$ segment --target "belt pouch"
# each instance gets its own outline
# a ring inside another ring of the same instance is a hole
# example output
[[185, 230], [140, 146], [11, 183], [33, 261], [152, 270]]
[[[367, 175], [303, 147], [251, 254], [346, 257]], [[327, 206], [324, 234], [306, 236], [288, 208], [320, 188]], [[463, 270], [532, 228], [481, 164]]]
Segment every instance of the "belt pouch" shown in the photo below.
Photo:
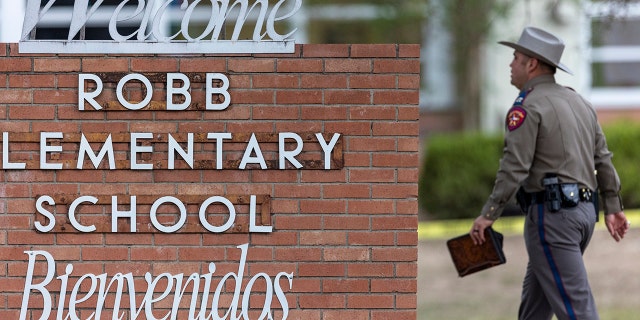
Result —
[[577, 184], [561, 184], [562, 198], [562, 207], [573, 207], [577, 206], [580, 201], [580, 197], [579, 190]]

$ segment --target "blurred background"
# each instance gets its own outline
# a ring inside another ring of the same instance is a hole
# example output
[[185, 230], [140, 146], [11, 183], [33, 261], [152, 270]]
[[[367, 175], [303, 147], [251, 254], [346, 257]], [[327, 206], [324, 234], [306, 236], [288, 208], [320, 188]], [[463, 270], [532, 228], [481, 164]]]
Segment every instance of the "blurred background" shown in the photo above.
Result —
[[[592, 101], [604, 121], [621, 118], [634, 118], [640, 102], [640, 53], [640, 1], [633, 0], [370, 0], [302, 0], [303, 7], [293, 18], [292, 26], [284, 26], [288, 29], [298, 28], [293, 37], [297, 43], [418, 43], [422, 45], [421, 136], [427, 138], [434, 133], [463, 131], [495, 133], [502, 130], [505, 114], [517, 92], [509, 83], [509, 65], [513, 50], [496, 43], [501, 40], [517, 40], [523, 27], [534, 26], [545, 28], [565, 40], [566, 47], [562, 61], [575, 73], [574, 77], [559, 71], [558, 81], [579, 91]], [[73, 0], [41, 0], [41, 7], [52, 1], [52, 7], [39, 25], [36, 38], [66, 38]], [[16, 42], [20, 39], [22, 22], [26, 0], [0, 0], [0, 42]], [[105, 0], [88, 25], [86, 39], [108, 38], [108, 30], [103, 24], [110, 16], [113, 6], [120, 4], [121, 0]], [[202, 14], [195, 15], [190, 29], [204, 28], [208, 18], [208, 2], [203, 0], [199, 7]], [[164, 21], [168, 30], [179, 27], [181, 12]], [[173, 10], [179, 11], [180, 0], [173, 0]], [[127, 8], [134, 9], [138, 1], [128, 1]], [[243, 29], [249, 35], [253, 28], [249, 25]], [[157, 0], [156, 7], [166, 2]], [[294, 0], [286, 0], [285, 4], [292, 4]]]
[[[623, 183], [623, 200], [634, 225], [640, 225], [635, 210], [640, 204], [640, 165], [640, 31], [640, 0], [303, 0], [302, 8], [282, 30], [297, 30], [293, 37], [297, 43], [421, 43], [422, 72], [421, 76], [420, 119], [421, 156], [419, 198], [420, 208], [419, 319], [513, 319], [516, 313], [521, 279], [526, 261], [519, 233], [521, 220], [513, 203], [496, 226], [506, 233], [505, 249], [509, 263], [497, 271], [491, 271], [463, 281], [455, 275], [443, 242], [449, 237], [468, 231], [470, 220], [476, 216], [491, 191], [501, 153], [505, 115], [518, 93], [510, 84], [510, 63], [514, 50], [496, 43], [502, 40], [517, 41], [524, 26], [542, 27], [562, 38], [567, 45], [561, 61], [574, 72], [573, 76], [560, 71], [556, 75], [557, 82], [575, 89], [593, 103], [605, 132]], [[638, 237], [632, 233], [623, 248], [612, 243], [593, 245], [586, 257], [595, 279], [605, 278], [610, 281], [594, 280], [594, 293], [602, 305], [602, 319], [640, 319], [635, 301], [639, 301], [640, 276], [635, 265], [638, 254]], [[31, 37], [66, 39], [74, 0], [43, 0], [41, 5], [54, 4]], [[21, 27], [26, 0], [0, 0], [0, 42], [18, 42], [22, 33]], [[121, 0], [105, 0], [84, 31], [83, 39], [108, 39], [109, 35], [104, 23]], [[209, 19], [207, 1], [202, 1], [202, 13], [194, 14], [190, 30], [203, 31]], [[162, 21], [167, 33], [179, 28], [182, 13], [177, 13]], [[127, 34], [137, 30], [133, 19], [130, 26], [120, 25], [121, 34]], [[249, 38], [253, 28], [248, 21], [241, 37]], [[179, 10], [180, 0], [172, 1], [172, 10]], [[138, 1], [129, 1], [126, 6], [133, 11]], [[624, 260], [611, 249], [624, 251]], [[620, 278], [611, 279], [612, 269]], [[166, 2], [158, 0], [156, 6]]]

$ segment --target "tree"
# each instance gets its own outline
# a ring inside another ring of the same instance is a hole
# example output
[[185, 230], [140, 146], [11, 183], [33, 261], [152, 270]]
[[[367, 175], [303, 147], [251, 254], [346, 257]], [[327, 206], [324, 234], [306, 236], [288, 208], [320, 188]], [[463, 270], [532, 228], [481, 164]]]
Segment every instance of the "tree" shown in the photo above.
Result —
[[482, 76], [480, 67], [482, 63], [481, 47], [490, 31], [492, 22], [494, 18], [506, 15], [508, 11], [513, 5], [513, 1], [493, 0], [451, 0], [443, 2], [446, 26], [454, 40], [452, 45], [453, 67], [456, 88], [462, 113], [463, 129], [469, 131], [477, 131], [480, 127], [480, 106], [481, 102], [480, 87]]

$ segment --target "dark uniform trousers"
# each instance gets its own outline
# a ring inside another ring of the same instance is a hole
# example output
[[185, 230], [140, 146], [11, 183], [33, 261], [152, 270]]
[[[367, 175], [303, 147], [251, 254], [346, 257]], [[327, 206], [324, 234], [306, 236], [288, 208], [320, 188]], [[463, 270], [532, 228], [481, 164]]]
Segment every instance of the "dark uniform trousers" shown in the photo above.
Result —
[[554, 313], [559, 320], [595, 320], [599, 319], [595, 304], [588, 281], [587, 274], [582, 256], [593, 234], [596, 218], [594, 206], [591, 202], [582, 201], [575, 207], [561, 209], [557, 212], [548, 212], [545, 203], [530, 205], [525, 222], [524, 237], [529, 259], [523, 285], [521, 304], [519, 310], [519, 320], [538, 320], [551, 319]]

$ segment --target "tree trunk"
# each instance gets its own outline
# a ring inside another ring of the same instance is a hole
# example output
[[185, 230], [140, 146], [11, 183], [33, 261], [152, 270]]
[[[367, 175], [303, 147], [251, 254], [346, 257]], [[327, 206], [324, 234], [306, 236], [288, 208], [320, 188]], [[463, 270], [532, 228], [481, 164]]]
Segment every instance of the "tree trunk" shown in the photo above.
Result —
[[481, 108], [480, 95], [480, 50], [480, 46], [474, 46], [469, 48], [464, 56], [467, 60], [463, 63], [467, 66], [465, 73], [460, 75], [460, 81], [458, 81], [463, 92], [460, 96], [461, 104], [463, 129], [467, 131], [476, 131], [480, 129], [480, 106]]

